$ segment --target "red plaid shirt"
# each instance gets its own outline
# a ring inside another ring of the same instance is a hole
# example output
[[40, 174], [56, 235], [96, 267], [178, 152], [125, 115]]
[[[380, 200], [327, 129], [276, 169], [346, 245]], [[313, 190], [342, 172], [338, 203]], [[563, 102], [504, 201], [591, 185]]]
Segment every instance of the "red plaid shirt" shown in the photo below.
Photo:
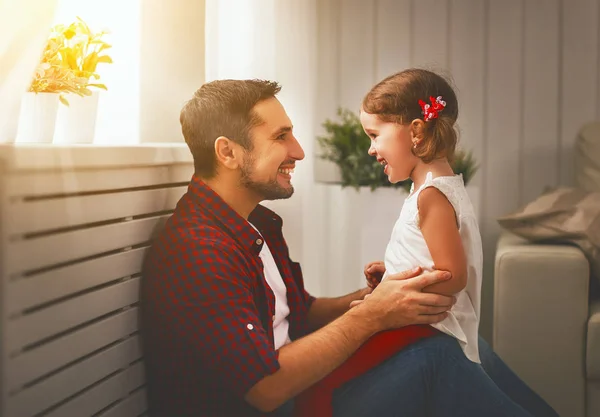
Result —
[[[151, 247], [145, 263], [141, 289], [142, 334], [148, 385], [148, 396], [151, 417], [252, 416], [261, 414], [244, 401], [243, 397], [258, 381], [279, 369], [278, 352], [274, 349], [273, 320], [275, 313], [275, 297], [264, 277], [262, 261], [259, 256], [263, 243], [261, 237], [246, 220], [241, 217], [204, 183], [194, 176], [186, 193], [179, 202], [173, 214]], [[314, 298], [305, 291], [299, 264], [291, 261], [283, 235], [281, 218], [260, 204], [251, 214], [249, 220], [260, 231], [273, 255], [286, 286], [290, 313], [288, 317], [290, 337], [293, 341], [307, 333], [307, 312]]]

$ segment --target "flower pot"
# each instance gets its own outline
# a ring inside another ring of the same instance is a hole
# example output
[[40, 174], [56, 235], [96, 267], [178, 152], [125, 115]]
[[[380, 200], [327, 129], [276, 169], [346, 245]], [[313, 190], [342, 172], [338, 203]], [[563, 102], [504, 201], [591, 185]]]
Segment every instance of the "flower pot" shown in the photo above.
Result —
[[[383, 187], [371, 191], [369, 187], [362, 187], [358, 190], [351, 187], [343, 188], [339, 185], [327, 184], [325, 193], [327, 197], [321, 201], [324, 213], [321, 254], [328, 264], [318, 267], [323, 268], [321, 275], [328, 278], [321, 284], [322, 296], [336, 296], [354, 291], [365, 285], [363, 270], [364, 265], [372, 261], [383, 260], [393, 227], [400, 214], [407, 193], [402, 189]], [[479, 187], [469, 184], [466, 188], [479, 220]]]
[[19, 121], [19, 115], [21, 102], [20, 98], [20, 94], [16, 100], [12, 100], [14, 97], [8, 94], [2, 97], [0, 93], [0, 108], [2, 112], [0, 115], [0, 143], [13, 143], [16, 139], [18, 131]]
[[72, 94], [65, 96], [69, 103], [68, 107], [61, 103], [58, 110], [54, 143], [78, 144], [93, 143], [95, 133], [99, 95], [99, 91], [94, 91], [91, 96], [80, 96]]
[[17, 137], [16, 142], [43, 143], [51, 143], [53, 139], [59, 100], [59, 95], [55, 93], [38, 93], [28, 92], [23, 95], [21, 103]]
[[383, 260], [386, 247], [391, 235], [392, 229], [399, 215], [402, 206], [407, 194], [404, 190], [386, 187], [378, 188], [373, 191], [367, 187], [362, 187], [357, 190], [351, 187], [342, 188], [338, 185], [327, 185], [329, 196], [326, 211], [326, 230], [325, 230], [327, 246], [324, 250], [328, 261], [327, 281], [324, 286], [325, 296], [333, 296], [351, 292], [365, 285], [365, 280], [363, 274], [363, 268], [366, 263], [377, 260]]

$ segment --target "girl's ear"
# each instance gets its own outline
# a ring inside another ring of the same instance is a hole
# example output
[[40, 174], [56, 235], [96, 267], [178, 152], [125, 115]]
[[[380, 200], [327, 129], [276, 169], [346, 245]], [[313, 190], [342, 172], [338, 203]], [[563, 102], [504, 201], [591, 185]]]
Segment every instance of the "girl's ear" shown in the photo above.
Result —
[[415, 119], [410, 123], [411, 138], [413, 141], [417, 141], [417, 142], [423, 139], [425, 130], [425, 122], [421, 119]]

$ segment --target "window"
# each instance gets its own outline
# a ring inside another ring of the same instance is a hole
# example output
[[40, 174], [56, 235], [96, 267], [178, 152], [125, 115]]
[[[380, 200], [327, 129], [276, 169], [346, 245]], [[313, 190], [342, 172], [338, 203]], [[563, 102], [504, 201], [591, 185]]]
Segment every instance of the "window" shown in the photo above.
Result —
[[98, 107], [98, 116], [96, 124], [96, 133], [94, 143], [105, 144], [133, 144], [139, 142], [140, 84], [140, 34], [141, 0], [105, 0], [101, 1], [83, 0], [59, 0], [55, 16], [54, 23], [68, 24], [79, 16], [94, 30], [109, 29], [111, 33], [106, 36], [106, 41], [114, 46], [109, 51], [114, 64], [102, 64], [98, 66], [101, 82], [107, 85], [108, 91], [101, 91]]

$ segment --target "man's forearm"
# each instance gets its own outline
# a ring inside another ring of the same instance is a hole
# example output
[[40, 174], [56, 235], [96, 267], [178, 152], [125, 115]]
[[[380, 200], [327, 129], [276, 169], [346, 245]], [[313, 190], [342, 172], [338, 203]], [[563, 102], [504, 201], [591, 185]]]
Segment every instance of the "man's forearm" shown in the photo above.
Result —
[[249, 403], [263, 411], [270, 412], [323, 378], [344, 362], [367, 340], [379, 330], [377, 321], [362, 313], [362, 308], [358, 308], [338, 318], [328, 325], [312, 333], [281, 348], [279, 352], [279, 359], [280, 369], [276, 372], [257, 383], [246, 395], [246, 399]]
[[332, 298], [318, 298], [312, 303], [308, 313], [308, 324], [311, 331], [317, 330], [336, 319], [349, 310], [349, 306], [352, 301], [364, 298], [365, 295], [370, 292], [368, 288], [364, 288], [362, 289], [344, 296]]

